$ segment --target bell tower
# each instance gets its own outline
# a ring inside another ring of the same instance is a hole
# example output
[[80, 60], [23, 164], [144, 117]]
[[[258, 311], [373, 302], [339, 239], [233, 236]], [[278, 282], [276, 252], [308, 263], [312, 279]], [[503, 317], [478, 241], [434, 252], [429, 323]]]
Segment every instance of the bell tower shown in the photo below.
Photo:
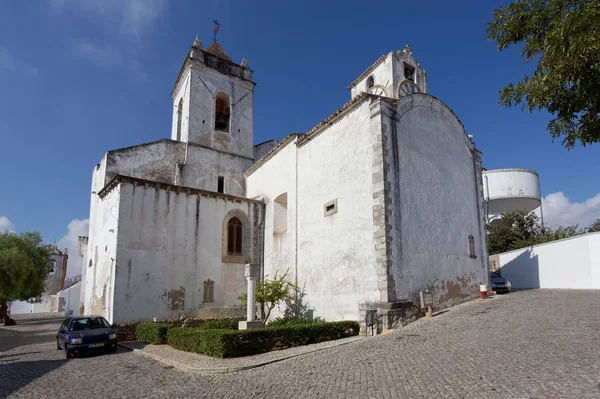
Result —
[[351, 97], [354, 98], [364, 92], [391, 98], [399, 98], [405, 95], [417, 92], [428, 93], [427, 73], [413, 56], [410, 46], [407, 44], [402, 50], [394, 51], [383, 55], [364, 72], [353, 82], [348, 87], [351, 91]]
[[216, 29], [214, 40], [207, 48], [203, 48], [200, 39], [196, 38], [187, 55], [176, 81], [171, 95], [173, 102], [172, 140], [191, 143], [234, 155], [253, 158], [253, 140], [254, 88], [256, 84], [251, 80], [253, 72], [249, 67], [245, 56], [240, 64], [235, 63], [216, 40]]

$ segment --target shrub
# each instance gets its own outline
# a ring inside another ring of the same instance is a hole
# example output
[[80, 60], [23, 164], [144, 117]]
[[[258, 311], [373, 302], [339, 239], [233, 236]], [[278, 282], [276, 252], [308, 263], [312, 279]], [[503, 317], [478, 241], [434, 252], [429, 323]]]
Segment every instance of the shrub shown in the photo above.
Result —
[[317, 323], [323, 323], [326, 321], [321, 318], [310, 319], [300, 318], [282, 318], [278, 317], [265, 326], [268, 328], [279, 327], [289, 326], [302, 325], [309, 325]]
[[136, 336], [138, 340], [148, 343], [153, 344], [167, 344], [167, 332], [172, 326], [167, 324], [149, 323], [141, 323], [136, 326]]
[[291, 326], [273, 327], [255, 330], [207, 330], [199, 328], [173, 328], [168, 331], [168, 342], [173, 348], [219, 357], [235, 357], [252, 355], [273, 350], [315, 343], [358, 335], [360, 325], [354, 321], [342, 321], [340, 322], [317, 322], [310, 324], [300, 324]]
[[243, 319], [239, 318], [236, 318], [234, 319], [222, 319], [210, 320], [200, 324], [197, 328], [205, 330], [238, 330], [239, 321]]

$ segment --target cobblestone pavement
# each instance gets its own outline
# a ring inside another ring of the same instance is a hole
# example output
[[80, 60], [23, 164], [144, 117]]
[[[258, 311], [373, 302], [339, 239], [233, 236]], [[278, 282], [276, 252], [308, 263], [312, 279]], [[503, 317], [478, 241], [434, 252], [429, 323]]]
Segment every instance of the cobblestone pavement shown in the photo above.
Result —
[[44, 320], [22, 322], [19, 326], [0, 328], [0, 397], [29, 398], [85, 398], [108, 397], [126, 398], [207, 397], [230, 398], [254, 397], [277, 398], [548, 398], [600, 398], [600, 349], [598, 343], [600, 332], [600, 291], [532, 290], [518, 292], [462, 305], [431, 319], [418, 322], [404, 329], [238, 373], [218, 375], [202, 375], [185, 373], [124, 350], [117, 354], [65, 360], [62, 353], [55, 349], [54, 334], [59, 322]]

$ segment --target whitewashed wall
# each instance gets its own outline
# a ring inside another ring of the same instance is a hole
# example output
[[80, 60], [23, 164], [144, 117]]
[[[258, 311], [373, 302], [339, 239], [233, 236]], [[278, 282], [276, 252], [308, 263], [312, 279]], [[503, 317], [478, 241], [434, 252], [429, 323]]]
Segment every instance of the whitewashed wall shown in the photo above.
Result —
[[513, 288], [557, 288], [580, 289], [600, 289], [600, 232], [597, 232], [534, 246], [514, 251], [498, 254], [501, 275], [511, 282]]
[[[358, 319], [358, 303], [378, 300], [376, 258], [373, 240], [373, 196], [372, 192], [373, 152], [370, 122], [369, 102], [364, 101], [353, 110], [334, 122], [311, 140], [298, 148], [298, 284], [306, 284], [307, 296], [315, 315], [329, 320]], [[324, 203], [337, 199], [338, 212], [329, 216], [324, 216]]]
[[58, 293], [59, 298], [64, 298], [64, 307], [63, 311], [65, 316], [79, 316], [81, 287], [81, 282], [79, 282], [64, 290], [63, 290]]
[[182, 177], [180, 185], [216, 192], [218, 187], [218, 176], [224, 176], [224, 193], [241, 197], [245, 197], [245, 186], [244, 171], [248, 169], [253, 163], [253, 159], [234, 155], [201, 147], [190, 145], [188, 151], [187, 162], [182, 171]]
[[[150, 186], [146, 187], [120, 182], [120, 198], [118, 260], [116, 267], [116, 280], [114, 300], [114, 322], [118, 323], [156, 319], [172, 319], [183, 315], [198, 314], [209, 309], [225, 310], [241, 306], [238, 296], [245, 291], [244, 262], [256, 261], [255, 227], [260, 217], [260, 203], [211, 193], [175, 192]], [[237, 263], [224, 262], [222, 249], [224, 220], [236, 210], [246, 215], [246, 220], [241, 217], [244, 228], [244, 246], [247, 250], [246, 258]], [[208, 279], [214, 281], [214, 302], [203, 303], [204, 281]]]
[[102, 199], [98, 195], [99, 190], [92, 195], [92, 203], [90, 217], [88, 248], [86, 252], [87, 259], [84, 260], [84, 267], [88, 268], [85, 273], [86, 279], [82, 282], [83, 310], [83, 315], [101, 315], [113, 322], [113, 305], [112, 300], [114, 289], [114, 270], [117, 257], [116, 246], [118, 234], [119, 208], [119, 186], [112, 190]]
[[[296, 139], [289, 142], [262, 166], [247, 177], [247, 197], [252, 198], [262, 197], [266, 205], [264, 253], [264, 274], [272, 279], [276, 272], [280, 276], [287, 271], [290, 281], [296, 282], [296, 201]], [[283, 193], [287, 193], [287, 232], [274, 234], [275, 204], [274, 200]], [[280, 316], [276, 309], [272, 317]]]
[[[477, 294], [480, 285], [487, 281], [487, 253], [485, 237], [480, 163], [476, 158], [473, 147], [461, 123], [450, 109], [438, 99], [425, 94], [418, 94], [401, 100], [397, 107], [397, 124], [388, 128], [396, 131], [389, 135], [391, 153], [394, 159], [389, 163], [392, 171], [394, 234], [393, 244], [394, 262], [394, 276], [398, 298], [417, 298], [420, 290], [428, 289], [433, 292], [438, 304], [451, 305]], [[475, 239], [476, 259], [470, 257], [468, 237], [471, 233]], [[398, 142], [392, 142], [395, 135]]]
[[363, 92], [368, 92], [367, 80], [371, 75], [374, 79], [374, 84], [386, 87], [389, 97], [393, 97], [394, 76], [393, 69], [393, 53], [389, 53], [383, 61], [368, 74], [363, 77], [351, 90], [351, 98], [354, 98]]

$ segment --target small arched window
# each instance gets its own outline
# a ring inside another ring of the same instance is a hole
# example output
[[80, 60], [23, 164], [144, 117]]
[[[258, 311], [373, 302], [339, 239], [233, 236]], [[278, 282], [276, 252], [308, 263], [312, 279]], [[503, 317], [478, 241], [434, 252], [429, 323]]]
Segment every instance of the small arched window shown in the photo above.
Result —
[[218, 93], [216, 98], [215, 121], [215, 130], [229, 132], [230, 112], [230, 106], [228, 96], [222, 93]]
[[177, 123], [176, 129], [177, 136], [176, 134], [177, 141], [181, 141], [181, 134], [182, 118], [183, 98], [183, 96], [178, 103], [177, 116]]
[[367, 89], [368, 89], [374, 86], [374, 78], [373, 76], [369, 76], [369, 78], [367, 80]]
[[243, 227], [241, 222], [238, 218], [234, 217], [228, 221], [227, 226], [227, 251], [228, 255], [242, 255], [242, 246], [243, 238], [242, 229]]
[[277, 197], [274, 201], [273, 227], [273, 234], [276, 235], [284, 233], [287, 231], [287, 208], [288, 202], [287, 193], [283, 193]]

